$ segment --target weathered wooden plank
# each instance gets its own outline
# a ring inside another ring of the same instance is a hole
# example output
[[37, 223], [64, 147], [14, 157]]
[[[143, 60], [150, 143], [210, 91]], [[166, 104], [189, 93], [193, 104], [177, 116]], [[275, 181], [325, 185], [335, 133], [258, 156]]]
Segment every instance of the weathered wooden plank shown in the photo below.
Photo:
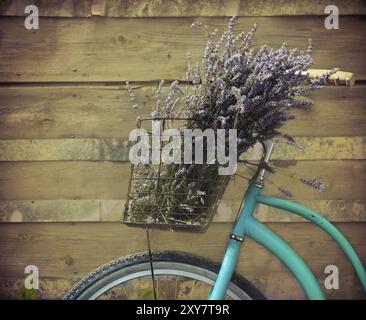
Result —
[[[0, 52], [0, 81], [11, 82], [54, 81], [142, 81], [164, 79], [185, 79], [186, 61], [187, 51], [191, 51], [194, 61], [201, 61], [202, 51], [207, 39], [205, 34], [190, 27], [195, 18], [160, 18], [120, 19], [97, 18], [89, 19], [75, 18], [71, 20], [65, 19], [42, 18], [42, 27], [34, 32], [30, 32], [24, 28], [23, 18], [15, 18], [3, 17], [0, 22], [0, 27], [3, 31]], [[313, 37], [315, 68], [326, 68], [339, 67], [343, 70], [354, 72], [357, 79], [366, 79], [366, 65], [362, 56], [366, 49], [366, 44], [363, 40], [366, 34], [366, 18], [360, 17], [343, 17], [341, 29], [329, 31], [324, 26], [324, 17], [262, 17], [239, 19], [237, 30], [248, 30], [256, 21], [259, 25], [255, 45], [278, 46], [286, 41], [290, 47], [306, 48], [308, 38]], [[221, 31], [227, 27], [227, 18], [203, 18], [202, 22]]]
[[[115, 222], [120, 220], [124, 211], [125, 200], [0, 200], [0, 222], [6, 223], [9, 222], [81, 222], [85, 221], [92, 222], [106, 221], [109, 222]], [[298, 200], [296, 201], [322, 214], [329, 220], [333, 222], [351, 222], [362, 221], [366, 222], [366, 200]], [[306, 221], [300, 217], [293, 215], [287, 214], [277, 209], [260, 205], [255, 214], [261, 221], [268, 222], [290, 222], [295, 221], [299, 222]], [[241, 202], [234, 200], [221, 200], [213, 222], [231, 222], [235, 221], [236, 215], [240, 206]]]
[[[323, 0], [317, 1], [285, 0], [259, 0], [226, 0], [224, 3], [219, 0], [203, 0], [198, 1], [192, 0], [180, 0], [176, 1], [164, 0], [155, 1], [139, 0], [130, 1], [116, 0], [104, 0], [100, 1], [93, 1], [99, 4], [98, 9], [98, 14], [113, 17], [160, 17], [183, 16], [230, 16], [234, 15], [241, 16], [271, 16], [294, 15], [324, 15], [324, 9], [330, 2]], [[366, 14], [366, 4], [361, 0], [353, 0], [349, 1], [333, 0], [332, 4], [338, 6], [340, 15], [351, 15]]]
[[[129, 173], [129, 164], [125, 163], [98, 162], [88, 161], [74, 162], [62, 161], [60, 162], [33, 162], [29, 163], [23, 162], [5, 162], [0, 165], [1, 168], [0, 179], [2, 186], [0, 193], [0, 199], [19, 199], [23, 200], [44, 199], [117, 199], [127, 193], [127, 184]], [[5, 191], [9, 186], [12, 190], [12, 192]], [[13, 163], [17, 168], [13, 167]]]
[[[322, 138], [312, 137], [296, 137], [296, 141], [303, 150], [302, 150], [290, 145], [284, 141], [277, 142], [273, 155], [274, 155], [273, 160], [288, 160], [292, 159], [297, 160], [318, 160], [327, 159], [331, 160], [342, 159], [365, 159], [366, 153], [366, 138], [362, 137], [326, 137]], [[262, 154], [262, 149], [258, 147], [259, 148], [253, 148], [253, 154]]]
[[56, 0], [51, 1], [31, 0], [8, 0], [0, 2], [0, 16], [24, 16], [25, 7], [29, 5], [37, 5], [39, 12], [39, 16], [44, 17], [44, 16], [57, 17], [89, 17], [91, 14], [91, 0], [70, 0]]
[[[60, 298], [72, 283], [101, 265], [115, 258], [136, 252], [143, 251], [147, 249], [145, 230], [127, 227], [116, 223], [82, 223], [78, 224], [50, 223], [47, 226], [43, 224], [16, 224], [0, 225], [0, 272], [1, 276], [0, 287], [1, 297], [19, 297], [22, 293], [22, 285], [25, 277], [24, 270], [25, 266], [31, 264], [37, 265], [40, 271], [41, 291], [36, 295], [41, 298]], [[345, 256], [333, 241], [321, 230], [309, 224], [295, 223], [272, 223], [268, 226], [286, 239], [293, 248], [299, 252], [315, 274], [323, 289], [325, 276], [324, 269], [329, 264], [337, 265], [340, 273], [340, 290], [324, 290], [327, 296], [334, 299], [345, 298], [350, 299], [365, 298], [361, 285]], [[241, 252], [237, 270], [261, 289], [270, 299], [304, 299], [304, 294], [288, 270], [283, 267], [280, 262], [260, 246], [248, 239]], [[227, 236], [230, 232], [231, 224], [212, 224], [206, 234], [175, 233], [155, 230], [151, 233], [152, 250], [178, 250], [194, 253], [219, 262], [227, 242]], [[366, 258], [366, 245], [365, 223], [337, 223], [337, 227], [343, 232], [357, 251], [364, 262]]]
[[[2, 186], [0, 193], [0, 200], [14, 200], [89, 199], [110, 199], [114, 200], [125, 199], [127, 191], [130, 168], [129, 163], [82, 161], [48, 161], [43, 162], [0, 162], [0, 182]], [[365, 199], [364, 186], [366, 182], [366, 177], [364, 173], [366, 168], [366, 161], [360, 160], [334, 160], [310, 161], [273, 161], [275, 167], [282, 171], [270, 176], [271, 183], [266, 184], [265, 193], [273, 195], [281, 195], [276, 186], [282, 186], [290, 190], [294, 194], [295, 199], [310, 200], [358, 200]], [[228, 186], [223, 199], [228, 200], [240, 200], [247, 185], [247, 181], [237, 176]], [[322, 179], [326, 186], [326, 191], [322, 193], [316, 191], [298, 181], [298, 177], [313, 178], [314, 176]], [[252, 173], [241, 165], [237, 171], [240, 175], [249, 177]], [[298, 174], [294, 179], [288, 175], [294, 173]]]
[[354, 136], [358, 130], [363, 131], [366, 127], [364, 124], [366, 117], [366, 103], [364, 100], [364, 89], [366, 92], [366, 86], [350, 88], [348, 91], [333, 87], [324, 88], [319, 91], [313, 93], [311, 96], [315, 103], [313, 107], [307, 111], [301, 110], [294, 113], [296, 119], [287, 123], [282, 130], [296, 136], [325, 136], [327, 132], [331, 132], [335, 136], [342, 136], [341, 131], [346, 136]]
[[[104, 140], [96, 139], [46, 139], [30, 140], [0, 140], [0, 161], [27, 161], [56, 160], [107, 160], [101, 158], [101, 145]], [[128, 157], [128, 148], [124, 147], [122, 150]], [[127, 160], [129, 157], [122, 159], [122, 155], [120, 161]]]
[[[148, 117], [155, 102], [154, 93], [156, 86], [139, 84], [135, 86], [136, 101], [139, 105], [139, 109], [133, 109], [126, 91], [122, 87], [114, 86], [90, 88], [78, 87], [20, 87], [0, 88], [0, 139], [73, 138], [116, 138], [127, 137], [132, 129], [136, 127], [135, 122], [137, 116]], [[325, 87], [311, 95], [316, 104], [309, 110], [295, 110], [296, 119], [285, 125], [282, 131], [294, 136], [315, 136], [319, 137], [336, 136], [366, 136], [366, 102], [364, 98], [366, 94], [366, 86], [350, 87]]]
[[58, 278], [40, 279], [39, 284], [40, 290], [30, 290], [26, 289], [24, 283], [24, 279], [4, 278], [0, 278], [0, 299], [5, 300], [11, 299], [12, 300], [16, 299], [21, 300], [49, 300], [47, 299], [55, 300], [60, 299], [64, 296], [68, 289], [72, 287], [74, 281], [67, 279], [56, 279]]
[[[324, 15], [324, 8], [330, 3], [324, 0], [319, 1], [281, 0], [274, 1], [264, 0], [259, 1], [251, 0], [230, 0], [223, 3], [218, 0], [203, 1], [181, 0], [173, 2], [169, 0], [155, 1], [138, 0], [133, 1], [111, 0], [101, 0], [93, 1], [89, 0], [77, 1], [69, 1], [61, 0], [48, 2], [25, 0], [7, 0], [0, 3], [0, 15], [7, 16], [23, 16], [25, 6], [31, 4], [38, 5], [40, 16], [65, 17], [87, 17], [91, 15], [99, 15], [111, 17], [157, 17], [190, 16], [194, 17], [199, 16], [229, 16], [233, 15], [242, 16], [271, 16], [294, 15]], [[339, 15], [357, 15], [366, 14], [366, 6], [362, 0], [349, 0], [347, 1], [335, 0], [331, 3], [339, 8]]]
[[[311, 209], [322, 214], [324, 217], [333, 222], [347, 222], [366, 221], [366, 203], [362, 200], [306, 200], [296, 199], [295, 201], [300, 203]], [[255, 214], [259, 220], [266, 222], [302, 222], [307, 221], [300, 217], [287, 213], [278, 209], [259, 204]], [[234, 222], [241, 204], [241, 201], [234, 201], [222, 200], [218, 206], [217, 213], [214, 219], [215, 222]]]
[[[31, 161], [70, 160], [129, 161], [129, 151], [134, 142], [130, 142], [126, 139], [56, 139], [0, 140], [0, 161]], [[297, 147], [292, 146], [283, 140], [277, 142], [272, 158], [274, 160], [333, 160], [356, 159], [366, 159], [366, 137], [296, 137]], [[242, 155], [241, 159], [252, 160], [260, 160], [262, 153], [262, 148], [259, 143]]]
[[5, 222], [62, 222], [101, 221], [101, 200], [13, 200], [11, 201], [0, 201], [0, 221]]

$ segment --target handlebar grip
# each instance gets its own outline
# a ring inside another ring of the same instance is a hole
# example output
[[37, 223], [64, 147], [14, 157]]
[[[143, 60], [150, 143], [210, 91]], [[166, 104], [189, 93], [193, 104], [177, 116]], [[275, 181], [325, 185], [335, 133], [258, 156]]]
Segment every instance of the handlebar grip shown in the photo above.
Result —
[[[336, 73], [331, 76], [327, 79], [328, 84], [340, 85], [353, 86], [355, 83], [355, 78], [354, 73], [350, 72], [342, 71], [337, 71]], [[330, 70], [322, 69], [309, 69], [308, 71], [307, 69], [308, 77], [312, 79], [319, 77], [325, 73], [329, 71]]]

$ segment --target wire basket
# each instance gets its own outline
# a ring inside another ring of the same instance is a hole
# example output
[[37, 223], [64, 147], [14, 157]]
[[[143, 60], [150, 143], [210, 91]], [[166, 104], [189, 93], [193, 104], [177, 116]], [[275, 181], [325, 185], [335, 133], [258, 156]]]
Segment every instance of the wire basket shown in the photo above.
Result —
[[[210, 225], [230, 176], [218, 175], [219, 164], [213, 164], [189, 164], [166, 164], [161, 160], [159, 164], [132, 164], [126, 203], [122, 221], [130, 226], [158, 228], [194, 232], [204, 232]], [[162, 130], [166, 128], [168, 121], [175, 120], [182, 120], [182, 118], [163, 118], [161, 125]], [[166, 142], [161, 142], [158, 147], [160, 154]], [[152, 131], [146, 131], [150, 142], [153, 137]], [[183, 141], [183, 131], [181, 126], [179, 133]], [[149, 151], [154, 150], [150, 146]]]

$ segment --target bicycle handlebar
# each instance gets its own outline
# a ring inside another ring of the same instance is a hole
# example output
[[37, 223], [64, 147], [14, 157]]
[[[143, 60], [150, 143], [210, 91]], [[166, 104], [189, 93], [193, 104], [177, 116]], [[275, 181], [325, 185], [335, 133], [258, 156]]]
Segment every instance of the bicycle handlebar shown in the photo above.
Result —
[[[327, 84], [339, 85], [352, 86], [355, 84], [355, 78], [354, 73], [350, 72], [342, 71], [339, 70], [328, 78], [327, 80]], [[307, 69], [306, 74], [310, 79], [314, 79], [317, 78], [330, 71], [331, 70], [321, 69]]]

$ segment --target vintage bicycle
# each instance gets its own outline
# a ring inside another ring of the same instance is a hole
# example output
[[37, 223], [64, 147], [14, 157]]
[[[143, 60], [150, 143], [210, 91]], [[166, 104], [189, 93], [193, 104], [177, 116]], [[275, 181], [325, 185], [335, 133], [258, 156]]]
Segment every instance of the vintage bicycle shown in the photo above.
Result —
[[[149, 251], [133, 254], [113, 261], [99, 268], [80, 281], [65, 295], [64, 299], [172, 299], [188, 298], [185, 292], [189, 292], [188, 297], [213, 300], [226, 299], [266, 299], [263, 294], [241, 275], [235, 272], [241, 246], [247, 236], [264, 247], [277, 257], [292, 273], [302, 287], [309, 299], [321, 300], [326, 298], [316, 278], [306, 264], [292, 248], [274, 232], [256, 218], [254, 214], [258, 204], [274, 207], [302, 217], [312, 222], [329, 234], [337, 243], [351, 262], [366, 292], [366, 271], [359, 257], [349, 242], [335, 226], [318, 213], [294, 201], [270, 196], [263, 195], [262, 192], [266, 182], [266, 174], [273, 169], [270, 164], [270, 159], [275, 143], [272, 141], [262, 142], [262, 153], [261, 160], [255, 164], [243, 159], [242, 164], [257, 166], [254, 172], [244, 196], [237, 218], [233, 226], [221, 264], [218, 264], [204, 258], [187, 253], [170, 251], [152, 252], [148, 243]], [[211, 221], [213, 212], [218, 207], [215, 200], [206, 211], [210, 211], [204, 224], [200, 223], [199, 227], [207, 227]], [[151, 224], [136, 222], [129, 223], [149, 228]], [[218, 188], [213, 194], [216, 200], [221, 194], [222, 189]], [[213, 181], [212, 185], [219, 187], [224, 184], [220, 181]], [[130, 187], [135, 176], [132, 168]], [[169, 227], [173, 229], [172, 223], [167, 223]], [[125, 214], [130, 209], [127, 204]], [[189, 228], [195, 227], [189, 224]]]

